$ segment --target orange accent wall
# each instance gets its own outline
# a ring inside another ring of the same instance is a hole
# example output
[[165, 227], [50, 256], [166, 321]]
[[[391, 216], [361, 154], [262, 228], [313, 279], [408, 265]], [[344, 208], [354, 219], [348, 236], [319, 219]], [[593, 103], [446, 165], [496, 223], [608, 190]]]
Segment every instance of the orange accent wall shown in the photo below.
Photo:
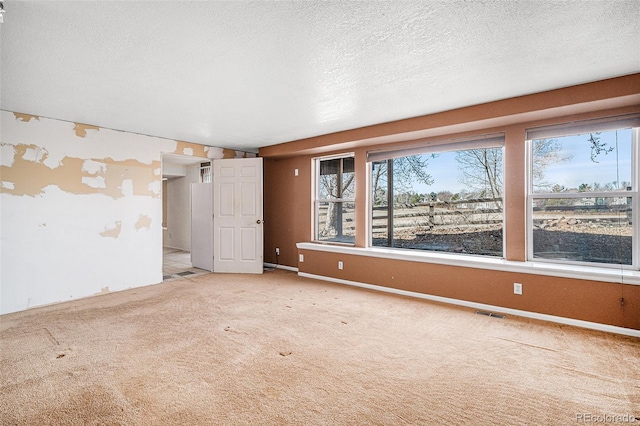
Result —
[[[275, 263], [279, 261], [280, 265], [297, 266], [298, 260], [297, 242], [311, 241], [311, 222], [312, 218], [311, 199], [311, 157], [264, 160], [264, 218], [265, 222], [264, 243], [264, 262]], [[276, 260], [275, 247], [280, 247], [280, 257]], [[296, 167], [299, 171], [299, 175], [295, 176]]]
[[[355, 151], [356, 178], [356, 246], [366, 247], [367, 234], [366, 154], [368, 150], [400, 146], [418, 137], [425, 142], [436, 143], [463, 136], [500, 132], [505, 133], [505, 196], [506, 260], [524, 261], [526, 257], [526, 183], [525, 132], [527, 128], [640, 112], [640, 73], [628, 76], [410, 119], [262, 148], [259, 155], [264, 157], [265, 235], [265, 262], [276, 263], [275, 248], [280, 247], [279, 264], [298, 268], [302, 272], [516, 309], [636, 329], [640, 329], [640, 286], [614, 283], [497, 271], [322, 252], [305, 252], [305, 263], [299, 264], [296, 243], [310, 241], [312, 237], [312, 163], [314, 156]], [[513, 295], [513, 282], [523, 282], [524, 294], [520, 296]], [[343, 272], [336, 269], [338, 257], [346, 263]], [[293, 173], [297, 167], [299, 175]]]
[[[299, 250], [304, 256], [304, 262], [299, 264], [299, 272], [388, 287], [409, 291], [539, 313], [640, 330], [640, 286], [596, 281], [572, 279], [532, 274], [527, 274], [388, 259], [305, 250]], [[513, 295], [513, 282], [523, 283], [523, 295]], [[344, 270], [337, 270], [337, 261], [343, 261]], [[619, 301], [624, 296], [624, 307]]]

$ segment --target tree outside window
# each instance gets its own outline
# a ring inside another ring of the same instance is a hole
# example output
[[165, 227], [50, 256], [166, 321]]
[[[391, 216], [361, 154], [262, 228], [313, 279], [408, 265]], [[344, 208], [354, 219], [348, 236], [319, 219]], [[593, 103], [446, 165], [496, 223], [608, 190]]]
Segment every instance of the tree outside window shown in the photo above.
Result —
[[355, 243], [355, 224], [354, 220], [355, 202], [355, 172], [353, 155], [344, 157], [316, 160], [317, 177], [316, 214], [316, 241], [344, 243]]
[[[503, 257], [503, 224], [504, 218], [502, 204], [503, 182], [502, 146], [470, 149], [455, 148], [477, 145], [472, 141], [461, 145], [453, 144], [440, 146], [441, 152], [433, 149], [421, 155], [397, 156], [393, 151], [389, 155], [393, 158], [372, 162], [371, 171], [372, 182], [371, 231], [373, 246]], [[494, 143], [501, 144], [503, 139], [497, 139]], [[486, 142], [481, 139], [480, 144], [485, 146]]]
[[[530, 145], [533, 171], [530, 181], [529, 258], [533, 260], [627, 266], [638, 265], [637, 254], [638, 241], [634, 243], [634, 221], [636, 227], [638, 213], [634, 209], [638, 194], [633, 171], [638, 169], [638, 130], [631, 128], [614, 128], [605, 122], [602, 130], [595, 125], [589, 125], [584, 132], [571, 132], [561, 128], [556, 130], [559, 135], [553, 139], [561, 148], [561, 161], [546, 163], [544, 168], [536, 173], [535, 164], [540, 163], [544, 145], [548, 139], [531, 138]], [[535, 136], [537, 131], [530, 131]]]

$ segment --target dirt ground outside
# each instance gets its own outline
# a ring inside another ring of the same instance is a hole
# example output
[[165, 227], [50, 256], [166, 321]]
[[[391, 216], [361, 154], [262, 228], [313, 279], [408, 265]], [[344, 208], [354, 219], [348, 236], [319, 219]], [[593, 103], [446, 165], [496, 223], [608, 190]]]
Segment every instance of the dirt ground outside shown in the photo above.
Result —
[[[633, 227], [624, 214], [595, 212], [571, 212], [576, 214], [564, 216], [567, 212], [547, 212], [543, 215], [537, 213], [534, 219], [533, 242], [535, 258], [615, 264], [632, 264], [632, 239]], [[476, 209], [456, 214], [440, 209], [429, 211], [428, 206], [394, 208], [394, 234], [393, 247], [503, 257], [503, 237], [502, 212], [489, 209]], [[388, 246], [387, 220], [386, 211], [374, 211], [372, 246]]]

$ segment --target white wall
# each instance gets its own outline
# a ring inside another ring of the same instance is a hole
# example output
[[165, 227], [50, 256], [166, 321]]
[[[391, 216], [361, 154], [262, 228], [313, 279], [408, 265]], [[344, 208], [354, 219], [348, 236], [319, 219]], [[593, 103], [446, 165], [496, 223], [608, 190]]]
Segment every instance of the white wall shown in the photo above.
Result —
[[4, 314], [39, 305], [118, 290], [162, 282], [162, 244], [161, 153], [189, 154], [206, 159], [209, 148], [204, 146], [3, 111], [0, 111], [1, 134], [0, 169], [0, 270], [0, 313]]
[[186, 166], [186, 177], [170, 178], [167, 182], [167, 228], [165, 232], [164, 245], [167, 247], [175, 248], [186, 251], [191, 251], [191, 183], [199, 183], [199, 165]]

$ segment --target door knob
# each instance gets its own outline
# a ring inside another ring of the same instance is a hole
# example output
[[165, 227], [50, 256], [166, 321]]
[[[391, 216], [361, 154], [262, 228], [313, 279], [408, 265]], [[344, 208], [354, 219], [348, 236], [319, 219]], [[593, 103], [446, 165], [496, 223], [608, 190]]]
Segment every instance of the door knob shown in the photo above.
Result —
[[258, 224], [264, 223], [264, 221], [259, 219], [255, 222]]

